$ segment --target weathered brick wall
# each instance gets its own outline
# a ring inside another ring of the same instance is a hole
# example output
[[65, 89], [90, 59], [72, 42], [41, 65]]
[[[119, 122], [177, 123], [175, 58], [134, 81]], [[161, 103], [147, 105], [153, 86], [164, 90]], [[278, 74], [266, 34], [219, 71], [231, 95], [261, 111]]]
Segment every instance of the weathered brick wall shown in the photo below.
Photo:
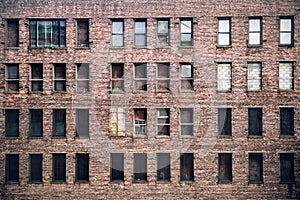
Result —
[[[0, 68], [0, 144], [0, 191], [2, 199], [169, 199], [257, 199], [261, 198], [272, 199], [300, 198], [300, 163], [299, 159], [300, 125], [299, 93], [300, 87], [299, 70], [300, 56], [300, 2], [296, 0], [267, 1], [263, 0], [248, 1], [196, 0], [167, 0], [163, 1], [151, 0], [105, 0], [97, 1], [63, 0], [65, 1], [25, 0], [14, 1], [2, 0], [0, 4], [1, 21], [0, 32], [1, 61]], [[66, 48], [60, 49], [43, 48], [39, 49], [29, 48], [29, 18], [66, 18]], [[279, 155], [283, 152], [295, 152], [295, 171], [296, 183], [290, 188], [285, 184], [279, 184]], [[124, 107], [126, 116], [126, 138], [109, 138], [109, 109], [111, 105]], [[283, 106], [293, 106], [295, 110], [295, 138], [279, 138], [279, 109]], [[278, 85], [278, 61], [294, 61], [294, 92], [279, 92]], [[263, 162], [264, 184], [248, 184], [248, 152], [263, 152]], [[183, 139], [179, 137], [179, 110], [183, 107], [194, 107], [195, 137], [191, 139]], [[109, 90], [110, 63], [125, 63], [125, 94], [111, 94]], [[91, 83], [91, 94], [75, 94], [75, 79], [76, 63], [90, 63]], [[125, 152], [125, 182], [118, 184], [110, 183], [109, 153]], [[294, 16], [294, 47], [278, 47], [279, 35], [279, 16]], [[194, 63], [195, 93], [179, 93], [179, 66], [181, 62]], [[75, 171], [75, 153], [90, 152], [90, 182], [86, 184], [74, 183]], [[218, 184], [218, 156], [219, 152], [230, 152], [233, 156], [233, 182], [229, 184]], [[156, 156], [158, 152], [171, 152], [171, 183], [161, 184], [156, 182]], [[171, 93], [155, 93], [156, 62], [170, 62]], [[248, 138], [248, 107], [263, 107], [263, 138]], [[20, 153], [20, 184], [5, 184], [5, 153]], [[217, 48], [217, 17], [230, 16], [232, 25], [232, 48]], [[263, 45], [258, 48], [248, 48], [248, 16], [262, 16], [263, 34]], [[217, 138], [217, 111], [218, 107], [232, 107], [232, 138]], [[67, 153], [67, 182], [62, 184], [52, 184], [52, 153]], [[28, 165], [29, 153], [43, 153], [43, 184], [28, 184]], [[5, 89], [5, 63], [20, 63], [20, 92], [16, 94], [6, 94]], [[232, 62], [232, 93], [217, 93], [217, 63]], [[90, 139], [75, 138], [75, 108], [90, 108]], [[4, 138], [6, 108], [20, 108], [20, 137], [16, 139]], [[54, 108], [67, 108], [67, 134], [65, 139], [52, 139], [52, 112]], [[194, 48], [184, 48], [179, 45], [179, 17], [193, 17], [194, 25]], [[147, 108], [148, 122], [148, 137], [143, 139], [133, 139], [133, 108]], [[262, 62], [262, 92], [247, 92], [247, 62]], [[148, 183], [133, 183], [133, 153], [143, 153], [148, 154]], [[29, 108], [43, 108], [44, 131], [42, 138], [28, 138]], [[170, 138], [156, 138], [156, 109], [160, 107], [170, 107], [171, 125]], [[66, 63], [67, 73], [67, 93], [52, 93], [52, 63]], [[147, 62], [148, 89], [147, 93], [133, 93], [133, 63]], [[179, 155], [184, 152], [194, 153], [195, 179], [194, 183], [181, 183]], [[43, 94], [34, 94], [29, 92], [29, 63], [44, 63], [43, 80]], [[5, 22], [6, 18], [19, 18], [19, 38], [20, 44], [18, 49], [5, 49]], [[170, 18], [170, 32], [171, 44], [169, 48], [156, 48], [156, 19], [162, 17]], [[76, 48], [76, 18], [90, 18], [90, 49]], [[111, 30], [110, 18], [124, 18], [125, 31], [124, 48], [110, 48]], [[147, 48], [134, 48], [134, 18], [147, 18]]]

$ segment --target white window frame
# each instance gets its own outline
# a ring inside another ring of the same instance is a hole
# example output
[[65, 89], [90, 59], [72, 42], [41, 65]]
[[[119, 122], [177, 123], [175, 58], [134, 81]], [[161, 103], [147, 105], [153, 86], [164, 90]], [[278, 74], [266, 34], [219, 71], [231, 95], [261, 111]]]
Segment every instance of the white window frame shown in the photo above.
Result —
[[[279, 90], [282, 91], [290, 91], [294, 90], [294, 67], [293, 62], [279, 62]], [[286, 77], [282, 74], [280, 73], [280, 69], [281, 65], [288, 65], [288, 64], [290, 65], [292, 73], [292, 76]], [[291, 88], [289, 89], [282, 89], [281, 85], [281, 81], [287, 81], [285, 80], [290, 80], [291, 82]]]
[[[255, 62], [251, 63], [248, 63], [247, 66], [247, 90], [250, 91], [262, 91], [262, 64], [258, 62], [253, 63]], [[250, 72], [249, 67], [250, 69], [251, 65], [255, 65], [260, 67], [260, 68], [259, 72], [260, 70], [259, 76], [250, 76]], [[258, 89], [250, 89], [249, 82], [251, 80], [259, 80], [260, 82], [260, 88]]]
[[[218, 70], [217, 81], [217, 91], [220, 92], [231, 92], [232, 90], [232, 64], [230, 63], [219, 63], [217, 66]], [[219, 68], [222, 67], [228, 67], [229, 65], [230, 73], [230, 78], [219, 78]], [[220, 84], [219, 80], [223, 82], [224, 81], [229, 80], [230, 82], [230, 88], [226, 89], [220, 89], [219, 84]]]

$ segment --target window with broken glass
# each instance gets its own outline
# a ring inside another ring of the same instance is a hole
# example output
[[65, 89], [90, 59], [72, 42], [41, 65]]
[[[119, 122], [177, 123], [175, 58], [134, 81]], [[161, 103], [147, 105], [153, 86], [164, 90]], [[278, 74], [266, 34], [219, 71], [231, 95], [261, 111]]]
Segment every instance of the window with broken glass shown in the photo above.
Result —
[[139, 136], [146, 136], [147, 134], [147, 109], [143, 108], [136, 108], [138, 109], [134, 109], [134, 135], [138, 137]]
[[111, 67], [111, 88], [112, 92], [124, 92], [124, 64], [119, 64], [120, 63], [116, 64], [112, 64]]
[[157, 114], [156, 118], [157, 122], [156, 124], [157, 134], [159, 136], [170, 136], [170, 109], [168, 108], [158, 108], [157, 110]]
[[17, 19], [7, 19], [6, 22], [6, 28], [7, 26], [6, 33], [6, 47], [18, 47], [19, 45], [19, 20]]
[[180, 67], [180, 91], [183, 92], [189, 92], [194, 90], [194, 83], [193, 66], [190, 64], [181, 64]]
[[263, 181], [263, 154], [261, 153], [249, 153], [249, 183], [262, 183]]

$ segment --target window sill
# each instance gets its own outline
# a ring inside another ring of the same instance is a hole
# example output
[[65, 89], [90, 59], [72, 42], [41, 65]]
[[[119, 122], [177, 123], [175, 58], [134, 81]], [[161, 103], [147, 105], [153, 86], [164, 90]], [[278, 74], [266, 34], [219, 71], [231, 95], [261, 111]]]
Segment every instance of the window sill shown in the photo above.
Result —
[[147, 90], [134, 90], [131, 92], [135, 94], [136, 93], [147, 93]]
[[111, 90], [110, 93], [113, 94], [124, 94], [126, 92], [123, 90]]
[[6, 47], [3, 49], [8, 50], [19, 50], [21, 48], [17, 47]]
[[180, 93], [195, 93], [195, 91], [193, 90], [180, 90]]
[[147, 46], [134, 46], [131, 48], [136, 49], [147, 49]]
[[185, 139], [194, 139], [195, 138], [194, 135], [180, 135], [180, 138]]
[[52, 134], [51, 139], [66, 139], [66, 136], [53, 136]]
[[51, 181], [51, 184], [67, 184], [67, 182], [65, 181]]
[[110, 46], [110, 49], [118, 49], [122, 50], [126, 48], [123, 46]]
[[247, 47], [250, 48], [263, 48], [263, 45], [261, 44], [248, 44]]
[[162, 139], [167, 138], [165, 139], [171, 138], [170, 135], [156, 135], [157, 140], [158, 139]]
[[29, 140], [34, 139], [42, 139], [44, 137], [42, 136], [28, 136], [28, 138]]
[[290, 93], [295, 91], [293, 90], [279, 90], [280, 94], [281, 92], [284, 93]]
[[67, 47], [29, 47], [29, 49], [47, 49], [60, 50], [67, 50]]
[[231, 48], [233, 47], [231, 45], [217, 45], [216, 47], [221, 49], [222, 48], [224, 49]]
[[278, 47], [283, 48], [292, 48], [295, 46], [292, 44], [279, 44]]
[[148, 138], [147, 135], [134, 135], [133, 138], [136, 139], [147, 139]]
[[112, 139], [121, 139], [126, 138], [126, 137], [125, 133], [124, 135], [110, 135], [108, 136]]
[[18, 181], [6, 181], [5, 184], [10, 185], [20, 184], [20, 182]]
[[159, 184], [170, 184], [172, 182], [169, 180], [157, 180], [156, 183]]
[[221, 139], [232, 139], [232, 135], [218, 135], [218, 138]]
[[248, 135], [248, 138], [251, 139], [261, 139], [264, 137], [261, 135]]
[[124, 180], [111, 180], [110, 183], [113, 184], [124, 184]]
[[43, 91], [29, 91], [29, 94], [43, 94]]
[[180, 180], [180, 183], [183, 184], [192, 184], [196, 181], [192, 180]]
[[52, 94], [66, 94], [68, 92], [66, 91], [52, 91]]
[[14, 140], [15, 139], [19, 139], [21, 137], [17, 136], [5, 136], [5, 139], [10, 139]]
[[76, 91], [76, 94], [82, 94], [82, 95], [86, 94], [90, 94], [90, 91]]
[[156, 90], [156, 93], [170, 93], [172, 91], [168, 90]]
[[194, 49], [194, 46], [193, 45], [185, 46], [181, 46], [180, 44], [179, 48], [182, 49]]
[[6, 91], [5, 94], [19, 94], [19, 91]]
[[136, 184], [147, 184], [149, 182], [146, 180], [134, 180], [133, 183]]
[[280, 181], [279, 184], [295, 184], [295, 181]]
[[282, 139], [296, 139], [296, 136], [294, 135], [280, 135], [279, 138]]
[[232, 90], [216, 90], [217, 93], [232, 93]]
[[156, 46], [156, 49], [171, 49], [171, 46]]
[[40, 181], [28, 181], [28, 184], [42, 184], [44, 182]]
[[73, 183], [78, 184], [89, 184], [89, 180], [77, 180]]
[[253, 93], [258, 92], [256, 93], [264, 92], [261, 90], [247, 90], [247, 93]]
[[255, 184], [259, 185], [264, 184], [263, 181], [252, 181], [250, 182], [249, 180], [248, 184]]
[[89, 47], [83, 47], [77, 46], [76, 45], [75, 50], [89, 50], [91, 48]]
[[87, 136], [86, 135], [82, 136], [76, 136], [73, 138], [78, 139], [87, 139], [85, 140], [90, 139], [90, 136]]
[[232, 181], [228, 180], [221, 180], [217, 182], [219, 183], [217, 184], [232, 184]]

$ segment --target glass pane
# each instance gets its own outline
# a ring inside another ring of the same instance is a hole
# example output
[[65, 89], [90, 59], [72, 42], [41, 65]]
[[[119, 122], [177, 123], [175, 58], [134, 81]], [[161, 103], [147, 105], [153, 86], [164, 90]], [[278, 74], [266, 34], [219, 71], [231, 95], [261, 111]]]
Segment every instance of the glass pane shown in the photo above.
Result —
[[8, 92], [12, 92], [15, 91], [13, 92], [19, 91], [19, 82], [17, 81], [10, 81], [6, 84], [8, 84], [7, 87]]
[[193, 125], [181, 125], [181, 135], [188, 135], [192, 136], [193, 134]]
[[163, 34], [168, 34], [169, 30], [168, 29], [168, 23], [170, 22], [166, 21], [158, 21], [157, 24], [157, 30], [158, 28], [157, 32]]
[[192, 91], [193, 89], [193, 80], [182, 80], [181, 83], [181, 90], [188, 90]]
[[146, 35], [135, 35], [135, 46], [146, 46]]
[[112, 33], [116, 34], [117, 32], [119, 34], [123, 34], [123, 22], [113, 22], [112, 27]]
[[31, 91], [42, 91], [43, 90], [42, 85], [43, 87], [42, 81], [32, 81], [31, 84]]
[[37, 22], [38, 30], [38, 46], [42, 47], [45, 46], [45, 41], [46, 37], [45, 34], [46, 36], [46, 31], [45, 27], [46, 23], [45, 21], [39, 21]]
[[146, 22], [135, 22], [135, 33], [146, 33]]
[[260, 91], [261, 89], [261, 80], [248, 80], [248, 90], [251, 91]]
[[260, 44], [260, 33], [249, 33], [249, 44], [258, 45]]
[[230, 45], [230, 39], [229, 34], [223, 34], [219, 33], [218, 36], [218, 45]]
[[181, 33], [191, 33], [192, 31], [192, 24], [191, 20], [186, 21], [182, 20], [180, 25], [181, 31]]
[[49, 21], [46, 21], [45, 24], [45, 30], [46, 34], [45, 39], [45, 46], [51, 46], [51, 23], [53, 22]]
[[66, 26], [65, 21], [60, 21], [60, 47], [65, 47], [66, 45]]
[[170, 83], [169, 80], [161, 80], [157, 82], [158, 86], [157, 84], [157, 89], [160, 90], [170, 90], [170, 85], [169, 87]]
[[230, 25], [229, 20], [219, 20], [219, 27], [218, 31], [221, 32], [230, 32]]
[[80, 79], [89, 79], [89, 66], [84, 64], [81, 64], [77, 66], [77, 78]]
[[19, 77], [18, 66], [8, 66], [7, 69], [8, 70], [7, 73], [7, 79], [18, 79]]
[[291, 44], [291, 33], [280, 33], [280, 44]]
[[260, 19], [250, 19], [249, 22], [249, 31], [260, 31]]
[[192, 37], [191, 34], [181, 34], [181, 41], [184, 42], [191, 42], [192, 41]]
[[135, 84], [135, 88], [136, 90], [140, 90], [147, 91], [147, 81], [145, 80], [138, 80], [140, 81], [136, 81]]
[[54, 90], [57, 91], [66, 91], [66, 82], [64, 81], [55, 81], [55, 86]]
[[123, 46], [123, 35], [113, 35], [112, 38], [112, 46], [119, 46], [119, 47]]
[[291, 31], [292, 27], [292, 23], [291, 19], [281, 19], [280, 22], [280, 31]]
[[57, 66], [55, 66], [55, 78], [58, 79], [58, 78], [65, 79], [66, 77], [66, 71], [65, 66], [61, 65]]
[[169, 78], [169, 65], [163, 64], [159, 64], [158, 66], [157, 73], [158, 73], [157, 77], [160, 78]]
[[157, 44], [159, 47], [168, 46], [169, 44], [169, 37], [166, 35], [159, 35], [157, 39]]
[[147, 78], [147, 71], [146, 66], [147, 68], [146, 64], [137, 64], [135, 67], [135, 78]]
[[31, 47], [36, 47], [36, 34], [37, 30], [36, 21], [30, 21], [30, 43]]
[[53, 21], [52, 24], [52, 46], [57, 47], [59, 46], [59, 29], [60, 31], [59, 27], [60, 29], [59, 25], [59, 21]]
[[192, 66], [190, 65], [181, 65], [181, 77], [188, 78], [192, 77]]
[[89, 81], [87, 80], [85, 81], [78, 81], [77, 84], [77, 91], [80, 92], [85, 92], [89, 91]]

